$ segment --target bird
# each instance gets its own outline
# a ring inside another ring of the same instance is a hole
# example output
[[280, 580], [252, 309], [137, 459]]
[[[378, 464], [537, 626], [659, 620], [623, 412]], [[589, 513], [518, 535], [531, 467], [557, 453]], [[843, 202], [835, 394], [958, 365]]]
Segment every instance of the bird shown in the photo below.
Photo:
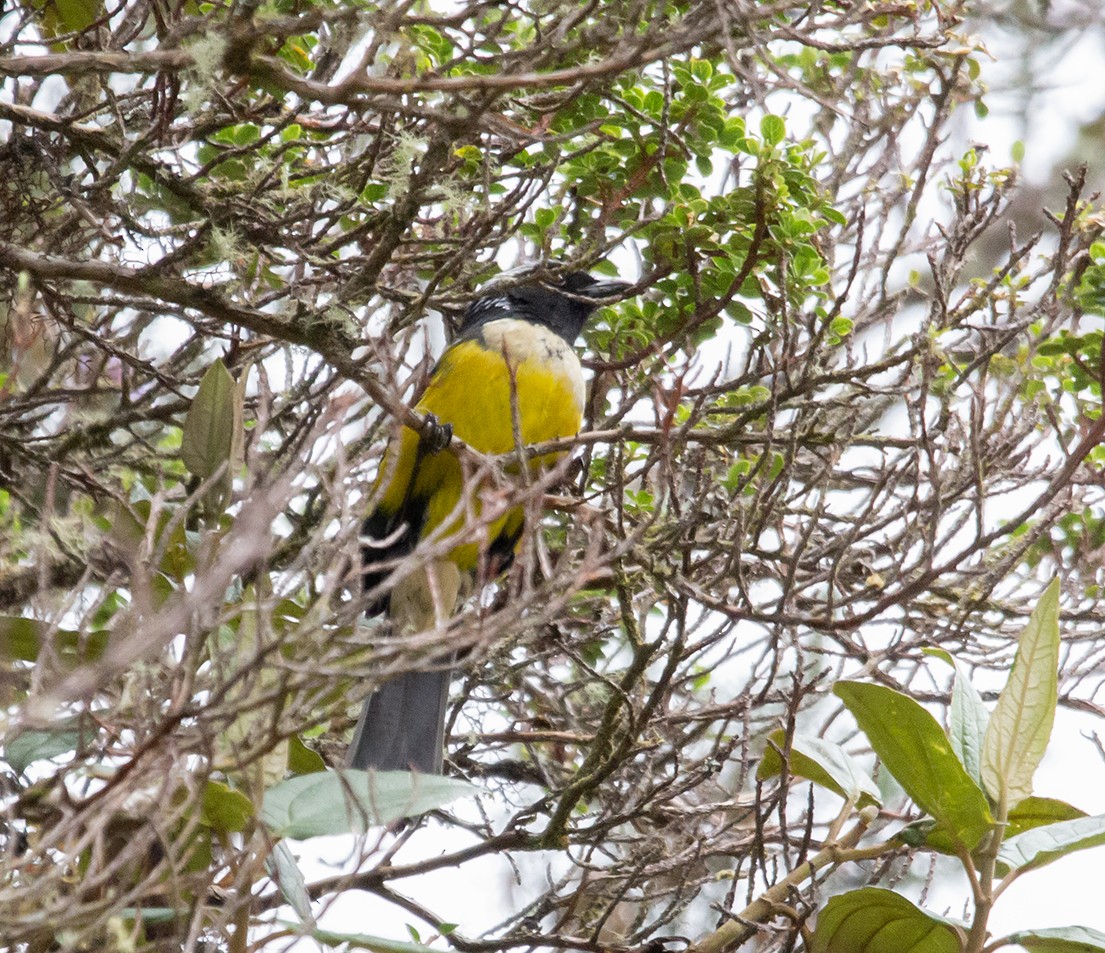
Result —
[[[362, 526], [363, 587], [369, 595], [368, 615], [387, 614], [394, 631], [420, 631], [443, 623], [454, 613], [462, 581], [482, 571], [487, 578], [508, 568], [524, 529], [524, 507], [518, 506], [494, 517], [478, 534], [464, 532], [466, 502], [479, 514], [479, 487], [465, 487], [465, 470], [452, 442], [453, 436], [473, 450], [493, 456], [516, 450], [516, 433], [525, 446], [576, 436], [584, 408], [584, 382], [575, 344], [589, 316], [600, 306], [623, 298], [632, 285], [574, 270], [565, 274], [490, 287], [467, 308], [455, 339], [438, 361], [414, 410], [426, 421], [420, 432], [402, 425], [385, 448], [373, 494], [377, 504]], [[453, 656], [430, 662], [425, 669], [388, 677], [366, 700], [346, 758], [348, 768], [440, 774], [443, 766], [444, 725]], [[433, 533], [435, 540], [457, 538], [444, 557], [429, 561], [389, 587], [385, 585], [396, 563]], [[551, 454], [530, 464], [538, 469], [560, 456]]]

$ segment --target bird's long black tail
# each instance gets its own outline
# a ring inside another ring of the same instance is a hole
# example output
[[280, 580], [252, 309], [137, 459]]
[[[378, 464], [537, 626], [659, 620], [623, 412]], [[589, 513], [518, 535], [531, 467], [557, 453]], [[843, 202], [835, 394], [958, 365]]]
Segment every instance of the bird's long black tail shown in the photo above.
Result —
[[366, 701], [347, 756], [348, 767], [365, 770], [371, 768], [378, 770], [414, 770], [425, 773], [440, 773], [442, 769], [443, 735], [451, 672], [446, 669], [432, 671], [407, 673], [391, 678], [379, 687]]

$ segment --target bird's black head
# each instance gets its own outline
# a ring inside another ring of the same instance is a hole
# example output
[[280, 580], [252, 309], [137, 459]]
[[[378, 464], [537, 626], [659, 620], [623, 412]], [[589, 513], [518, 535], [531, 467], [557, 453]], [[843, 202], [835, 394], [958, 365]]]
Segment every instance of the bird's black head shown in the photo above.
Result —
[[626, 282], [597, 278], [584, 272], [573, 272], [559, 277], [523, 284], [497, 291], [492, 290], [469, 306], [460, 330], [463, 335], [496, 318], [516, 317], [544, 325], [572, 344], [578, 337], [588, 317], [597, 307], [619, 299], [632, 286]]

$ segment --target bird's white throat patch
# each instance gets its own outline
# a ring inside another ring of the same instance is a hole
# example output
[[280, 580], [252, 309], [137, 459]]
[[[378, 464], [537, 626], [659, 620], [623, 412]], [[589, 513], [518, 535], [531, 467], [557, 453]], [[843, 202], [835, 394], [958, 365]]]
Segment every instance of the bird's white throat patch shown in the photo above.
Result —
[[515, 318], [504, 318], [487, 322], [480, 329], [484, 343], [490, 349], [502, 352], [510, 365], [516, 368], [528, 361], [532, 361], [552, 376], [559, 377], [569, 384], [581, 411], [584, 404], [585, 390], [579, 358], [574, 349], [559, 335], [545, 326]]

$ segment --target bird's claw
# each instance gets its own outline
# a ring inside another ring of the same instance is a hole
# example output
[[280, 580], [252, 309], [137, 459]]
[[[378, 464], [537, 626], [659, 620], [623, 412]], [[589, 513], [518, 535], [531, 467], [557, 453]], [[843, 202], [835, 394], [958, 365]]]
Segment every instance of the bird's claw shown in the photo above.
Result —
[[452, 425], [448, 423], [441, 424], [433, 413], [427, 413], [424, 420], [419, 439], [420, 447], [424, 453], [431, 454], [439, 453], [448, 447], [453, 435]]

